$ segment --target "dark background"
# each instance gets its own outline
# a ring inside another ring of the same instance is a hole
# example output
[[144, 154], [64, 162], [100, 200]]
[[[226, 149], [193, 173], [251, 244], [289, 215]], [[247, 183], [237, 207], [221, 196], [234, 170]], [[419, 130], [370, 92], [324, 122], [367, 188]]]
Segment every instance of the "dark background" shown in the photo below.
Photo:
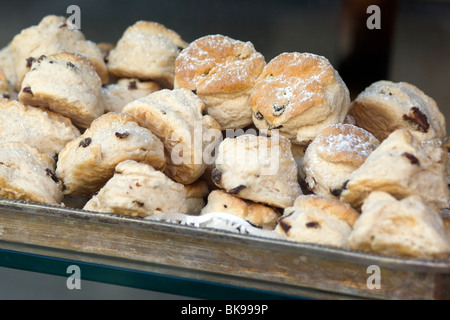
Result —
[[[156, 21], [179, 33], [184, 40], [189, 42], [207, 34], [223, 34], [239, 40], [251, 41], [257, 50], [263, 54], [268, 61], [282, 52], [309, 52], [325, 56], [338, 70], [350, 89], [353, 98], [370, 83], [379, 80], [405, 81], [414, 84], [434, 99], [448, 119], [450, 114], [450, 1], [376, 0], [327, 0], [305, 1], [280, 0], [276, 1], [262, 0], [227, 1], [197, 0], [161, 0], [153, 1], [131, 0], [81, 0], [70, 0], [10, 1], [0, 0], [0, 47], [7, 45], [12, 38], [24, 28], [37, 24], [45, 15], [52, 14], [70, 16], [66, 11], [68, 6], [74, 4], [81, 8], [81, 29], [87, 39], [97, 42], [109, 42], [115, 44], [127, 27], [139, 20]], [[381, 19], [381, 30], [368, 30], [365, 21], [371, 15], [366, 13], [367, 7], [373, 4], [380, 5]], [[11, 270], [1, 269], [1, 276], [12, 281], [9, 285], [12, 289], [17, 285]], [[11, 292], [7, 290], [3, 280], [0, 289], [4, 299]], [[449, 123], [447, 119], [447, 131], [450, 132]], [[107, 298], [109, 287], [104, 293]], [[19, 286], [17, 290], [27, 290]], [[44, 281], [48, 290], [49, 283]]]

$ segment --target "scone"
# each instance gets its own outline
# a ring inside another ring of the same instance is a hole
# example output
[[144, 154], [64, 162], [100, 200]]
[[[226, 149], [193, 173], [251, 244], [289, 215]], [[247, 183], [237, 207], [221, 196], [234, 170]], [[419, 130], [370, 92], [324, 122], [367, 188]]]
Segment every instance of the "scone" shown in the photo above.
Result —
[[355, 250], [399, 257], [433, 259], [437, 258], [444, 259], [450, 257], [450, 241], [447, 237], [444, 228], [443, 221], [438, 211], [433, 207], [426, 204], [417, 196], [411, 196], [398, 200], [384, 192], [373, 192], [366, 199], [362, 208], [362, 213], [349, 237], [350, 249]]
[[205, 200], [209, 193], [209, 189], [207, 183], [201, 180], [198, 180], [193, 183], [185, 186], [186, 193], [186, 197], [187, 213], [193, 215], [198, 215], [206, 204]]
[[0, 98], [11, 98], [10, 86], [2, 67], [0, 65]]
[[252, 123], [252, 113], [250, 101], [250, 94], [257, 78], [262, 71], [266, 63], [262, 54], [256, 51], [252, 43], [237, 40], [221, 35], [207, 35], [192, 42], [178, 56], [175, 63], [175, 87], [188, 89], [194, 91], [206, 104], [206, 110], [220, 125], [224, 129], [235, 129], [242, 128]]
[[[11, 95], [10, 98], [15, 99], [17, 98], [17, 91], [16, 87], [17, 81], [14, 58], [12, 54], [10, 44], [8, 44], [0, 50], [0, 68], [2, 69], [5, 76], [8, 82], [9, 86], [9, 90]], [[7, 98], [9, 97], [4, 97]]]
[[358, 220], [359, 216], [358, 212], [346, 204], [338, 200], [315, 195], [303, 195], [298, 197], [292, 207], [286, 208], [275, 229], [275, 233], [288, 240], [305, 243], [312, 243], [348, 249], [349, 245], [348, 238], [356, 221]]
[[253, 113], [253, 123], [260, 129], [268, 130], [279, 129], [280, 133], [289, 138], [293, 144], [305, 145], [315, 137], [324, 127], [343, 122], [350, 106], [350, 99], [349, 90], [338, 73], [325, 57], [309, 53], [290, 52], [280, 54], [268, 62], [261, 74], [257, 79], [251, 95], [251, 102]]
[[135, 217], [139, 217], [143, 218], [158, 213], [187, 213], [186, 196], [186, 191], [183, 185], [175, 182], [170, 179], [161, 172], [149, 165], [131, 160], [127, 160], [120, 163], [116, 166], [114, 176], [108, 180], [104, 187], [86, 203], [82, 210], [98, 212], [118, 214]]
[[53, 158], [24, 143], [18, 142], [2, 142], [0, 145], [0, 198], [8, 199], [21, 200], [53, 205], [60, 205], [63, 198], [62, 184], [55, 174], [55, 162]]
[[31, 26], [23, 30], [13, 38], [10, 44], [11, 51], [14, 61], [16, 76], [16, 90], [19, 91], [22, 80], [31, 67], [31, 62], [38, 59], [43, 55], [49, 55], [64, 52], [80, 54], [88, 58], [94, 67], [96, 72], [103, 83], [108, 83], [108, 72], [101, 51], [94, 42], [87, 40], [81, 31], [77, 29], [69, 29], [67, 26], [67, 18], [62, 16], [48, 15], [41, 20], [38, 25]]
[[70, 118], [75, 125], [83, 129], [89, 127], [93, 120], [97, 118], [104, 113], [104, 108], [101, 102], [100, 96], [101, 92], [101, 81], [96, 72], [93, 66], [87, 58], [78, 54], [66, 53], [59, 53], [46, 56], [42, 56], [31, 63], [31, 69], [25, 76], [23, 80], [20, 92], [18, 96], [19, 101], [26, 105], [44, 107]]
[[5, 99], [0, 99], [0, 140], [3, 142], [22, 142], [36, 148], [41, 152], [53, 157], [57, 156], [66, 144], [80, 136], [80, 132], [72, 123], [68, 118], [48, 110], [38, 107], [25, 106], [18, 101]]
[[161, 89], [160, 85], [153, 81], [141, 81], [138, 79], [127, 79], [123, 78], [118, 80], [116, 83], [112, 83], [102, 86], [101, 93], [101, 103], [103, 104], [105, 112], [122, 112], [123, 107], [127, 104], [137, 99], [145, 96]]
[[308, 145], [301, 163], [301, 169], [302, 177], [305, 181], [309, 190], [316, 194], [332, 198], [339, 197], [339, 190], [344, 182], [348, 180], [350, 174], [362, 165], [371, 152], [379, 145], [379, 141], [372, 134], [365, 130], [350, 124], [335, 124], [327, 127], [320, 131], [312, 143]]
[[167, 28], [163, 25], [155, 22], [145, 21], [139, 21], [126, 29], [114, 48], [109, 53], [107, 66], [110, 73], [119, 78], [137, 78], [143, 80], [153, 80], [157, 82], [164, 88], [173, 88], [175, 68], [175, 60], [182, 49], [186, 47], [186, 42], [174, 31]]
[[221, 212], [234, 215], [246, 220], [253, 225], [262, 229], [273, 230], [277, 223], [280, 216], [279, 212], [275, 209], [265, 205], [251, 201], [242, 199], [226, 192], [222, 190], [214, 190], [208, 195], [207, 204], [201, 211], [202, 215], [214, 212]]
[[397, 129], [404, 128], [409, 129], [417, 140], [432, 140], [438, 138], [444, 138], [446, 135], [446, 127], [445, 118], [439, 109], [435, 101], [414, 85], [404, 82], [379, 81], [372, 84], [359, 94], [353, 102], [349, 113], [355, 120], [356, 125], [360, 126], [370, 132], [381, 141], [385, 139], [389, 134]]
[[430, 145], [425, 149], [408, 129], [398, 129], [392, 133], [370, 154], [362, 165], [350, 175], [348, 180], [342, 186], [340, 191], [340, 200], [349, 203], [356, 208], [360, 207], [367, 196], [374, 191], [384, 191], [399, 199], [412, 195], [418, 195], [426, 202], [439, 208], [448, 208], [449, 192], [447, 184], [447, 154], [442, 148]]
[[274, 136], [270, 137], [246, 134], [233, 138], [226, 138], [220, 143], [214, 169], [212, 171], [212, 179], [218, 187], [243, 199], [261, 203], [280, 208], [285, 208], [291, 206], [296, 198], [302, 193], [297, 177], [298, 171], [296, 163], [292, 155], [289, 140], [281, 136]]
[[129, 114], [119, 113], [108, 113], [94, 120], [90, 127], [81, 136], [67, 144], [59, 153], [56, 174], [64, 183], [64, 194], [76, 196], [91, 195], [96, 192], [113, 176], [116, 165], [124, 160], [133, 160], [151, 165], [157, 170], [164, 170], [166, 164], [163, 144], [151, 131], [138, 125], [135, 118]]
[[135, 116], [140, 125], [147, 128], [163, 141], [167, 157], [167, 167], [165, 172], [168, 177], [182, 184], [190, 184], [197, 180], [205, 171], [209, 163], [213, 163], [214, 159], [209, 159], [206, 153], [210, 148], [219, 143], [207, 136], [210, 131], [221, 134], [220, 127], [211, 116], [202, 114], [205, 107], [204, 102], [188, 89], [163, 89], [129, 103], [123, 108], [123, 112], [129, 113]]

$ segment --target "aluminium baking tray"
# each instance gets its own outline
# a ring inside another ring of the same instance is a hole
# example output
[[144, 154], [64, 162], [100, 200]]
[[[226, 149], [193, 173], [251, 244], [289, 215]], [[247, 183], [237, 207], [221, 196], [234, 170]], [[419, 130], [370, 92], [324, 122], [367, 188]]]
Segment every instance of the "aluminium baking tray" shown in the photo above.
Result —
[[[291, 297], [327, 299], [450, 299], [450, 260], [432, 260], [406, 259], [369, 254], [312, 244], [300, 243], [232, 232], [220, 229], [195, 227], [168, 222], [148, 220], [117, 215], [89, 212], [74, 208], [51, 206], [13, 200], [0, 200], [0, 249], [11, 250], [122, 268], [214, 283], [222, 285], [276, 293]], [[368, 271], [368, 266], [379, 266], [379, 289], [368, 288], [368, 280], [371, 275]]]

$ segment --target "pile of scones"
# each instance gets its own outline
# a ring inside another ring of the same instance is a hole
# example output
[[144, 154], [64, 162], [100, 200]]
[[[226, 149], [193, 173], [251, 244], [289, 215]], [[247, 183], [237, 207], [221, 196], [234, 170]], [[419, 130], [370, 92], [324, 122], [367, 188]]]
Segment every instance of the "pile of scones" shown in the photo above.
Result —
[[[432, 259], [450, 258], [449, 176], [448, 143], [445, 119], [434, 100], [412, 84], [381, 80], [370, 85], [352, 101], [344, 81], [326, 58], [312, 53], [285, 52], [268, 61], [251, 44], [222, 35], [206, 35], [187, 44], [177, 33], [156, 22], [139, 21], [127, 28], [117, 43], [95, 43], [86, 39], [81, 31], [68, 27], [65, 17], [50, 15], [16, 35], [0, 52], [0, 197], [65, 207], [74, 199], [84, 199], [80, 210], [125, 215], [142, 219], [158, 213], [176, 213], [196, 215], [218, 212], [234, 215], [283, 239], [398, 257]], [[198, 130], [205, 132], [217, 132], [221, 135], [202, 135], [201, 142], [193, 141]], [[213, 162], [197, 155], [212, 154]], [[275, 170], [268, 170], [276, 162]]]

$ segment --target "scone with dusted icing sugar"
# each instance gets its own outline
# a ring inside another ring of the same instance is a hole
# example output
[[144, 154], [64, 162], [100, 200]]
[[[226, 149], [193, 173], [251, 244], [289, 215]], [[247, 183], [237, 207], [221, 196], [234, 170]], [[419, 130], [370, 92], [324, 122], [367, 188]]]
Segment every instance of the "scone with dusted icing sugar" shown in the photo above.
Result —
[[202, 180], [198, 180], [193, 183], [185, 186], [186, 193], [186, 197], [187, 213], [193, 215], [198, 215], [206, 204], [205, 200], [209, 193], [209, 189], [207, 183]]
[[240, 198], [257, 202], [280, 208], [285, 208], [291, 206], [296, 198], [302, 193], [297, 177], [298, 169], [292, 154], [289, 140], [282, 136], [274, 136], [270, 137], [245, 134], [234, 138], [226, 138], [220, 143], [214, 169], [212, 171], [212, 179], [218, 187]]
[[105, 112], [122, 112], [123, 107], [127, 104], [137, 99], [145, 96], [161, 89], [160, 85], [153, 81], [141, 81], [138, 79], [127, 79], [123, 78], [118, 80], [117, 82], [102, 86], [101, 95], [101, 102], [104, 106]]
[[147, 128], [163, 141], [167, 157], [167, 167], [165, 172], [168, 177], [180, 183], [190, 184], [196, 181], [205, 171], [209, 164], [213, 163], [214, 159], [208, 155], [219, 142], [217, 135], [221, 135], [221, 128], [211, 116], [202, 114], [205, 107], [204, 102], [188, 89], [163, 89], [129, 103], [123, 108], [123, 112], [129, 113], [135, 116], [140, 125]]
[[60, 205], [63, 198], [62, 184], [54, 173], [55, 169], [55, 162], [53, 158], [24, 143], [18, 142], [2, 142], [0, 145], [0, 198], [8, 199], [21, 200], [53, 205]]
[[266, 63], [262, 54], [256, 51], [252, 43], [237, 40], [221, 35], [207, 35], [192, 42], [177, 57], [175, 65], [175, 87], [188, 89], [194, 91], [206, 104], [206, 110], [220, 125], [224, 129], [234, 129], [243, 128], [252, 123], [252, 113], [250, 101], [250, 94], [257, 78], [262, 71]]
[[350, 106], [350, 99], [349, 90], [338, 73], [325, 57], [309, 53], [290, 52], [280, 54], [268, 62], [261, 74], [257, 79], [251, 95], [251, 102], [253, 113], [253, 123], [260, 129], [271, 130], [275, 128], [279, 130], [281, 134], [287, 137], [295, 144], [305, 145], [315, 137], [324, 127], [343, 122]]
[[38, 25], [31, 26], [23, 30], [13, 38], [10, 44], [11, 52], [14, 60], [15, 72], [17, 77], [16, 82], [16, 90], [19, 91], [22, 81], [26, 74], [30, 69], [32, 61], [38, 59], [43, 55], [49, 55], [64, 52], [80, 54], [89, 59], [102, 82], [103, 83], [108, 83], [108, 72], [102, 52], [94, 42], [87, 40], [81, 31], [77, 29], [71, 29], [67, 27], [67, 18], [62, 16], [48, 15], [41, 20]]
[[443, 259], [450, 257], [450, 240], [446, 235], [442, 218], [437, 210], [423, 202], [420, 197], [413, 195], [400, 200], [384, 192], [373, 192], [366, 199], [362, 207], [362, 214], [355, 224], [352, 232], [349, 237], [350, 248], [354, 250], [408, 258]]
[[214, 190], [208, 195], [207, 204], [201, 211], [202, 215], [214, 212], [221, 212], [234, 215], [244, 219], [255, 226], [263, 229], [274, 230], [280, 216], [279, 212], [275, 209], [265, 205], [251, 201], [242, 199], [226, 192], [222, 190]]
[[36, 148], [41, 152], [53, 157], [57, 156], [60, 151], [64, 148], [66, 144], [80, 136], [80, 132], [72, 123], [69, 118], [45, 109], [37, 107], [26, 106], [16, 100], [0, 99], [0, 140], [3, 142], [22, 142]]
[[355, 120], [356, 125], [360, 126], [370, 132], [381, 141], [385, 139], [389, 134], [397, 129], [404, 128], [410, 130], [416, 139], [421, 140], [432, 140], [438, 138], [443, 139], [446, 135], [446, 126], [445, 117], [439, 109], [435, 101], [414, 85], [404, 82], [379, 81], [372, 84], [359, 94], [353, 102], [351, 107], [349, 113]]
[[348, 179], [342, 186], [340, 191], [340, 200], [349, 203], [356, 208], [360, 207], [368, 195], [374, 191], [384, 191], [399, 199], [412, 195], [420, 196], [425, 202], [440, 208], [448, 208], [449, 198], [449, 191], [447, 183], [447, 154], [441, 147], [430, 145], [424, 148], [408, 129], [398, 129], [392, 133], [371, 153], [360, 167], [351, 173]]
[[119, 163], [126, 160], [133, 160], [151, 165], [157, 170], [164, 170], [166, 162], [164, 152], [164, 147], [161, 141], [149, 130], [140, 126], [132, 115], [121, 113], [108, 113], [93, 121], [90, 127], [81, 136], [67, 144], [59, 153], [56, 174], [64, 183], [64, 194], [76, 196], [89, 196], [96, 192], [113, 176], [115, 166]]
[[157, 82], [164, 88], [173, 88], [175, 68], [175, 60], [182, 49], [186, 47], [186, 42], [181, 38], [179, 34], [159, 23], [147, 21], [139, 21], [126, 29], [114, 48], [109, 53], [107, 66], [110, 73], [119, 78], [137, 78], [143, 80], [153, 80]]
[[348, 205], [336, 199], [332, 199], [316, 195], [302, 195], [297, 198], [293, 206], [285, 209], [283, 215], [279, 220], [275, 230], [276, 233], [288, 240], [305, 243], [312, 243], [342, 248], [348, 249], [349, 245], [348, 238], [352, 231], [353, 227], [359, 216], [358, 212]]
[[154, 169], [151, 165], [130, 160], [127, 160], [120, 163], [116, 166], [114, 176], [101, 188], [99, 192], [90, 199], [83, 208], [83, 210], [98, 212], [118, 214], [135, 217], [145, 218], [156, 213], [187, 213], [186, 196], [186, 191], [183, 185], [175, 182], [170, 179], [161, 172]]
[[301, 174], [307, 185], [309, 190], [316, 194], [328, 197], [339, 197], [339, 191], [344, 182], [348, 180], [350, 174], [362, 165], [371, 152], [379, 145], [379, 141], [372, 134], [365, 130], [350, 124], [335, 124], [327, 127], [320, 131], [314, 140], [308, 145], [301, 163]]
[[26, 105], [44, 107], [70, 118], [75, 125], [81, 128], [85, 128], [89, 127], [93, 120], [97, 118], [104, 113], [104, 108], [101, 102], [101, 81], [96, 72], [93, 66], [87, 58], [78, 54], [66, 53], [59, 53], [46, 56], [42, 56], [35, 60], [31, 64], [31, 69], [25, 76], [23, 80], [20, 92], [18, 96], [19, 101]]

